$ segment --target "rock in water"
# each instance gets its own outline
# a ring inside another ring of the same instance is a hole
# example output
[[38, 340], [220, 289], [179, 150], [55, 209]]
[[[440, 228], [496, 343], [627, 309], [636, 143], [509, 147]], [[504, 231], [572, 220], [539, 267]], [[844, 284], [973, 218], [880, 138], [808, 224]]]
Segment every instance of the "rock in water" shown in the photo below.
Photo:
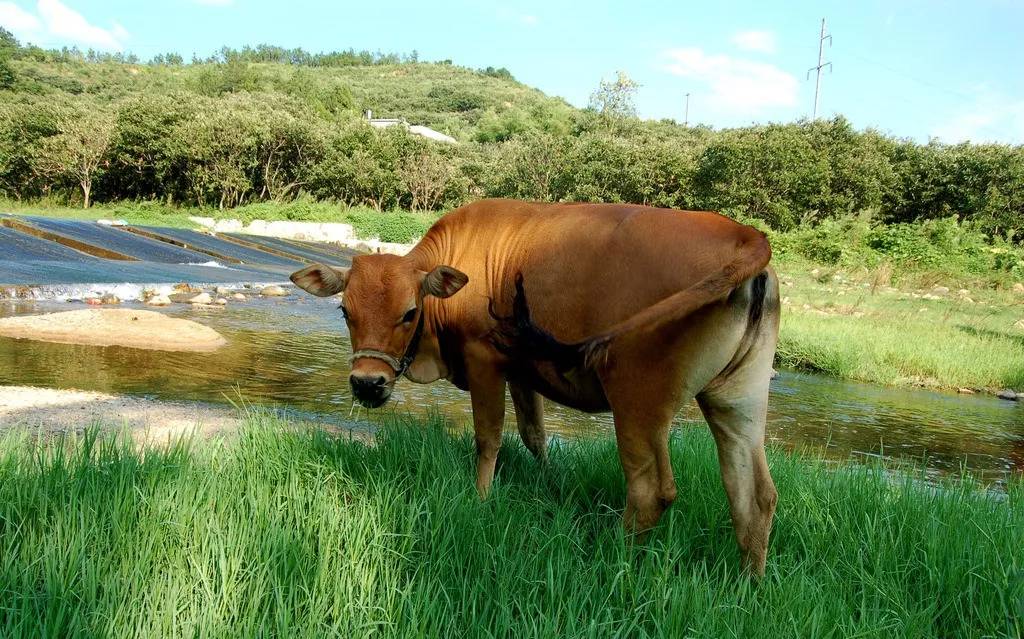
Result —
[[962, 387], [957, 389], [958, 394], [975, 394], [975, 393], [972, 389]]
[[214, 302], [214, 304], [223, 306], [227, 304], [227, 299], [220, 297], [221, 298], [217, 298]]
[[231, 297], [233, 300], [238, 301], [246, 301], [246, 298], [247, 299], [245, 295], [241, 293], [234, 293]]
[[1001, 399], [1012, 401], [1016, 401], [1021, 397], [1015, 391], [1008, 389], [1004, 389], [996, 395]]
[[211, 304], [212, 300], [211, 296], [207, 293], [201, 293], [194, 296], [187, 301], [192, 304]]
[[150, 297], [146, 300], [145, 304], [151, 306], [166, 306], [172, 303], [170, 298], [166, 295], [159, 294]]
[[215, 289], [215, 293], [219, 296], [225, 296], [230, 294], [231, 290], [226, 287], [222, 286], [217, 286]]
[[156, 311], [125, 309], [85, 309], [39, 315], [0, 318], [0, 336], [60, 343], [105, 346], [120, 346], [149, 350], [207, 352], [215, 351], [226, 343], [225, 339], [213, 329], [193, 321], [170, 317]]
[[283, 287], [276, 285], [265, 286], [261, 291], [261, 295], [268, 297], [286, 296], [288, 293]]

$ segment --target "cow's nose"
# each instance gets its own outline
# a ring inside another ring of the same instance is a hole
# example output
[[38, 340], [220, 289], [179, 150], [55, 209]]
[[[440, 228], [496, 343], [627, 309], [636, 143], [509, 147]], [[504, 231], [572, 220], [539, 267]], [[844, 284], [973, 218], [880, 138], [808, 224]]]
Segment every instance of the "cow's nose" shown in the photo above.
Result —
[[352, 374], [350, 377], [350, 383], [354, 391], [359, 392], [378, 392], [384, 389], [387, 383], [387, 378], [381, 374], [360, 375]]

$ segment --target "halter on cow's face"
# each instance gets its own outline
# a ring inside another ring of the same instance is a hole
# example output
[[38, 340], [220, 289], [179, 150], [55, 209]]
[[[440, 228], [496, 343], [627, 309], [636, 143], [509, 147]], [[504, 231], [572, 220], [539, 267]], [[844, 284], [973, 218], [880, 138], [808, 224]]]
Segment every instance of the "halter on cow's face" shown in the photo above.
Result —
[[350, 383], [355, 397], [363, 406], [376, 407], [383, 405], [390, 397], [395, 380], [406, 372], [416, 355], [424, 328], [423, 298], [429, 295], [442, 298], [452, 296], [468, 282], [468, 276], [450, 267], [440, 265], [428, 273], [415, 268], [411, 260], [398, 256], [381, 254], [354, 257], [350, 269], [335, 268], [320, 264], [313, 264], [292, 274], [291, 279], [297, 286], [317, 296], [324, 297], [344, 292], [341, 308], [348, 326], [353, 350]]

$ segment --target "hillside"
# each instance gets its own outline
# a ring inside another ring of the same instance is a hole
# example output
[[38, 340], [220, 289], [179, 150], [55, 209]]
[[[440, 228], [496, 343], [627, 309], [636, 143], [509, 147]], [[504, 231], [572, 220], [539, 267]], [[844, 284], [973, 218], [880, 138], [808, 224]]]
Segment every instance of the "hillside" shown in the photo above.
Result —
[[[1018, 146], [920, 144], [853, 127], [843, 118], [718, 130], [639, 120], [627, 109], [579, 109], [515, 81], [506, 69], [472, 70], [450, 64], [420, 62], [418, 58], [350, 51], [316, 54], [267, 46], [223, 51], [213, 58], [186, 63], [172, 53], [142, 64], [131, 55], [97, 55], [20, 46], [8, 36], [0, 39], [0, 198], [89, 206], [92, 202], [157, 201], [165, 205], [228, 208], [270, 201], [316, 200], [377, 209], [444, 210], [483, 196], [559, 201], [627, 202], [677, 208], [718, 210], [783, 231], [854, 218], [873, 224], [913, 223], [953, 218], [995, 241], [1019, 243], [1024, 236], [1024, 149]], [[368, 108], [380, 117], [400, 117], [456, 137], [458, 145], [437, 144], [395, 128], [379, 131], [368, 126], [363, 115]], [[822, 232], [813, 260], [839, 260], [844, 248]], [[628, 93], [602, 103], [630, 105]]]
[[110, 61], [96, 62], [48, 57], [42, 59], [27, 57], [14, 60], [12, 65], [18, 80], [17, 93], [54, 97], [63, 95], [86, 96], [110, 103], [136, 95], [156, 96], [183, 93], [212, 97], [229, 93], [277, 93], [293, 97], [321, 115], [355, 116], [372, 109], [375, 117], [396, 117], [434, 128], [465, 142], [475, 139], [482, 123], [486, 128], [509, 118], [525, 123], [522, 128], [552, 129], [565, 133], [573, 107], [558, 98], [552, 98], [507, 76], [500, 77], [445, 63], [403, 63], [334, 67], [317, 67], [272, 63], [243, 62], [184, 64], [147, 64]]

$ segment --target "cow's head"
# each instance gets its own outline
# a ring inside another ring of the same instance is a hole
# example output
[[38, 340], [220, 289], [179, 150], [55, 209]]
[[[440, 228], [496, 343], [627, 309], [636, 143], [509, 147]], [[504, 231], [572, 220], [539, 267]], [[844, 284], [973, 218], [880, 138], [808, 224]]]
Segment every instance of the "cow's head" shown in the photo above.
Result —
[[290, 275], [293, 283], [310, 293], [323, 297], [344, 293], [341, 307], [349, 330], [353, 352], [350, 382], [354, 396], [363, 406], [376, 407], [385, 403], [390, 397], [395, 380], [407, 370], [420, 349], [424, 331], [423, 301], [426, 296], [446, 298], [456, 293], [468, 282], [468, 277], [456, 269], [446, 266], [439, 266], [428, 272], [417, 269], [411, 260], [393, 255], [379, 254], [353, 257], [351, 269], [336, 268], [320, 264], [313, 264]]

